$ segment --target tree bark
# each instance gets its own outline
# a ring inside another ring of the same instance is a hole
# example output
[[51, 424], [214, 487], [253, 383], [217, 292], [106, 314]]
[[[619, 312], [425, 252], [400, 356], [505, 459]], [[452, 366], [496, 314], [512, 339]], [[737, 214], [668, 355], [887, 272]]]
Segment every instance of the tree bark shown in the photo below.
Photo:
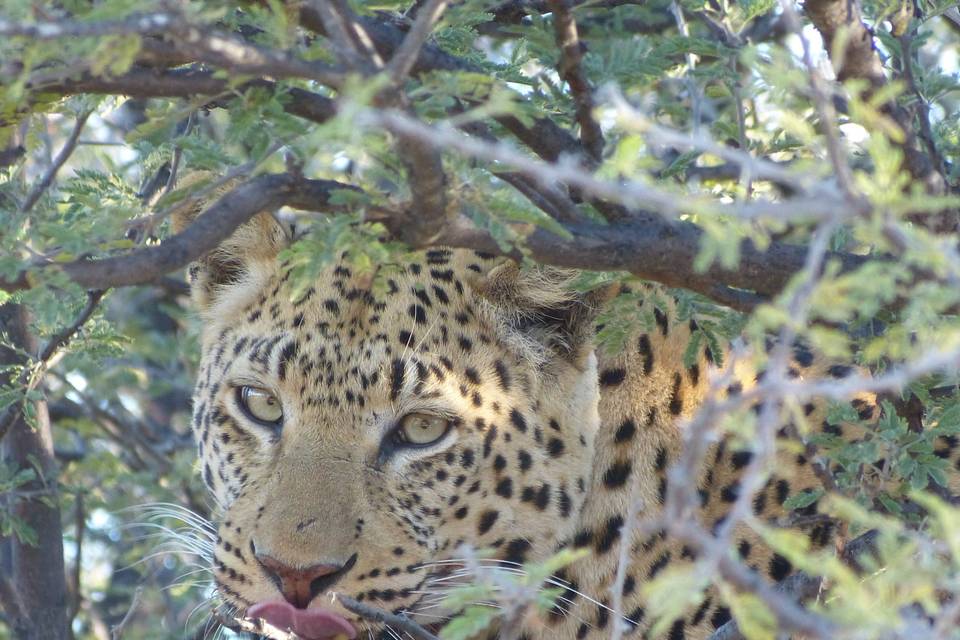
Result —
[[[18, 491], [45, 492], [53, 506], [36, 499], [14, 501], [9, 514], [21, 519], [37, 533], [37, 545], [32, 547], [13, 536], [5, 541], [5, 572], [10, 579], [21, 606], [20, 615], [13, 616], [8, 621], [17, 640], [67, 640], [70, 636], [67, 621], [68, 601], [65, 576], [61, 519], [57, 481], [58, 468], [55, 461], [50, 421], [45, 401], [29, 402], [35, 416], [34, 424], [29, 424], [21, 410], [2, 443], [2, 460], [16, 469], [33, 468], [37, 474], [36, 479], [20, 487]], [[0, 307], [0, 331], [17, 351], [0, 345], [0, 365], [26, 365], [23, 353], [37, 353], [37, 339], [29, 332], [30, 315], [23, 305], [7, 304]]]

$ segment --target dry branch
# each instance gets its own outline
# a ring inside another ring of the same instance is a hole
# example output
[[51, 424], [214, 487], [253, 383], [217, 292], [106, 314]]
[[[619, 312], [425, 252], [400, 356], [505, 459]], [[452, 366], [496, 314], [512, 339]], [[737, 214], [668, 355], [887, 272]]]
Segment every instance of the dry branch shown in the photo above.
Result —
[[559, 74], [569, 85], [576, 108], [576, 120], [580, 127], [581, 142], [595, 161], [601, 162], [604, 144], [604, 137], [599, 124], [593, 116], [594, 103], [590, 84], [582, 65], [583, 55], [576, 22], [571, 12], [572, 4], [571, 0], [548, 0], [548, 5], [553, 14], [556, 43], [560, 49]]

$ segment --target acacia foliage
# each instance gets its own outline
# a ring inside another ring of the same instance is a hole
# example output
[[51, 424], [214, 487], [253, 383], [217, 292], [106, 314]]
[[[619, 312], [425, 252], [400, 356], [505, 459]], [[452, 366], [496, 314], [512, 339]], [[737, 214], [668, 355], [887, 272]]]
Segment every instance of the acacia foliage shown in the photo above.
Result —
[[[16, 592], [10, 554], [42, 542], [32, 523], [38, 508], [60, 510], [70, 596], [64, 610], [77, 637], [101, 638], [116, 624], [131, 638], [205, 634], [205, 612], [190, 614], [209, 594], [204, 573], [192, 574], [186, 553], [155, 556], [145, 513], [127, 508], [149, 502], [185, 505], [204, 517], [210, 509], [194, 474], [188, 396], [197, 349], [179, 270], [258, 209], [250, 192], [312, 224], [286, 256], [301, 284], [346, 250], [357, 272], [395, 263], [413, 246], [470, 246], [585, 270], [577, 287], [649, 279], [675, 288], [682, 319], [697, 321], [688, 355], [745, 334], [744, 357], [760, 359], [765, 338], [801, 339], [829, 356], [866, 365], [878, 378], [857, 381], [887, 394], [884, 419], [865, 441], [851, 445], [828, 435], [806, 438], [801, 419], [797, 446], [838, 465], [831, 477], [832, 515], [847, 526], [846, 540], [872, 529], [881, 534], [873, 577], [860, 581], [845, 565], [805, 553], [802, 539], [769, 530], [769, 542], [809, 575], [827, 575], [832, 590], [812, 607], [815, 622], [857, 637], [953, 632], [957, 614], [944, 594], [956, 593], [958, 513], [938, 502], [951, 470], [938, 453], [936, 436], [960, 436], [956, 373], [960, 362], [960, 254], [956, 251], [960, 141], [957, 65], [960, 13], [944, 0], [780, 3], [769, 0], [596, 1], [468, 0], [458, 3], [371, 1], [293, 4], [111, 0], [41, 8], [23, 0], [4, 0], [0, 19], [0, 303], [30, 309], [29, 332], [52, 348], [24, 354], [6, 325], [0, 432], [31, 427], [52, 433], [57, 475], [18, 463], [8, 441], [0, 471], [0, 565]], [[760, 638], [786, 624], [778, 602], [750, 593], [715, 565], [708, 572], [664, 574], [650, 589], [651, 614], [667, 621], [685, 601], [664, 597], [718, 580], [745, 634]], [[174, 208], [208, 203], [257, 176], [261, 181], [212, 210], [224, 224], [171, 239], [167, 219]], [[654, 324], [624, 295], [605, 310], [599, 347], [616, 351], [635, 328]], [[718, 430], [754, 440], [767, 426], [728, 406], [709, 423]], [[767, 396], [777, 416], [794, 415], [806, 388], [773, 378]], [[368, 38], [337, 36], [324, 11], [343, 15]], [[790, 495], [789, 505], [800, 510], [822, 495]], [[819, 386], [841, 398], [858, 383]], [[11, 599], [2, 597], [6, 625], [16, 628]], [[839, 401], [830, 420], [857, 420]], [[175, 528], [176, 514], [166, 513], [155, 524]]]

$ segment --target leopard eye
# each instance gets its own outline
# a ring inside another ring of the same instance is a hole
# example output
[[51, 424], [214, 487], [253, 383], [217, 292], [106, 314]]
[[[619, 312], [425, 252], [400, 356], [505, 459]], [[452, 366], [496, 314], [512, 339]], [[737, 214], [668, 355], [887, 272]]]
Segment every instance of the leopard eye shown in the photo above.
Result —
[[426, 446], [434, 443], [446, 435], [451, 426], [451, 421], [444, 417], [435, 415], [419, 413], [412, 413], [402, 417], [395, 432], [395, 438], [399, 444], [411, 446]]
[[283, 412], [280, 400], [270, 392], [263, 389], [249, 386], [242, 386], [237, 389], [238, 403], [250, 419], [266, 426], [276, 427], [283, 419]]

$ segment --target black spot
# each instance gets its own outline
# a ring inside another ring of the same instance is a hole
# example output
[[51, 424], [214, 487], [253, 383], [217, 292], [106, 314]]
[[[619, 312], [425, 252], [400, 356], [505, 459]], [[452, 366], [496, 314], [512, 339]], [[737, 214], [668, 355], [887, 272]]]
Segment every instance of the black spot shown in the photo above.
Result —
[[565, 488], [561, 488], [558, 497], [558, 505], [561, 516], [565, 518], [569, 516], [572, 508], [572, 502], [570, 497]]
[[413, 334], [406, 330], [401, 330], [398, 334], [398, 340], [403, 344], [408, 346], [414, 342]]
[[681, 390], [682, 379], [679, 373], [674, 373], [674, 380], [669, 407], [671, 414], [678, 415], [683, 411], [683, 400]]
[[652, 580], [661, 571], [667, 566], [671, 559], [671, 553], [668, 551], [662, 554], [651, 566], [648, 573], [648, 579]]
[[492, 425], [491, 425], [484, 436], [483, 453], [483, 457], [485, 458], [489, 457], [492, 448], [492, 444], [496, 437], [497, 433], [497, 427]]
[[793, 347], [793, 357], [797, 364], [804, 367], [809, 367], [813, 362], [813, 354], [809, 348], [797, 340]]
[[714, 629], [718, 629], [732, 619], [731, 617], [730, 608], [720, 606], [711, 617], [711, 623]]
[[511, 422], [519, 432], [527, 432], [527, 426], [526, 421], [521, 413], [515, 409], [512, 409], [510, 413], [510, 418]]
[[668, 636], [668, 640], [685, 640], [686, 637], [685, 632], [685, 621], [681, 619], [675, 621], [671, 627]]
[[690, 620], [690, 625], [695, 627], [701, 623], [710, 607], [712, 602], [711, 598], [706, 598], [698, 608]]
[[605, 553], [610, 550], [619, 537], [621, 528], [623, 525], [623, 519], [621, 515], [615, 515], [608, 519], [603, 532], [599, 537], [596, 543], [596, 549], [597, 553]]
[[692, 364], [688, 371], [692, 385], [697, 385], [699, 381], [700, 372], [698, 364]]
[[748, 465], [753, 456], [753, 453], [749, 451], [737, 451], [731, 455], [731, 463], [734, 469], [738, 470]]
[[400, 359], [394, 359], [392, 363], [390, 400], [396, 400], [403, 386], [404, 382], [405, 369], [404, 364]]
[[469, 382], [476, 385], [480, 385], [480, 380], [478, 372], [474, 368], [468, 367], [465, 370], [465, 375]]
[[652, 348], [648, 334], [642, 334], [638, 341], [638, 354], [641, 356], [643, 364], [643, 373], [648, 376], [652, 371], [654, 359]]
[[731, 503], [736, 501], [739, 495], [740, 489], [740, 483], [736, 481], [724, 487], [721, 491], [721, 498], [724, 502]]
[[769, 573], [771, 578], [775, 581], [779, 581], [787, 577], [792, 572], [792, 565], [786, 558], [779, 554], [774, 554], [769, 563]]
[[520, 469], [524, 472], [528, 470], [532, 465], [532, 459], [528, 452], [524, 450], [520, 450], [518, 453], [518, 460]]
[[623, 596], [627, 596], [633, 592], [635, 588], [635, 578], [631, 575], [626, 576], [623, 584], [622, 593]]
[[512, 481], [510, 477], [505, 477], [498, 482], [495, 488], [495, 493], [503, 498], [508, 499], [512, 497]]
[[482, 535], [488, 532], [492, 528], [499, 516], [499, 512], [494, 510], [488, 510], [482, 514], [478, 522], [478, 533]]
[[739, 542], [738, 547], [738, 552], [741, 559], [746, 560], [748, 559], [751, 551], [752, 545], [748, 540], [744, 539]]
[[655, 467], [657, 471], [664, 471], [666, 467], [668, 461], [667, 452], [664, 447], [659, 447], [656, 453], [655, 463]]
[[756, 515], [762, 515], [765, 508], [766, 502], [766, 496], [765, 492], [761, 492], [757, 493], [753, 501], [753, 510]]
[[628, 461], [616, 462], [608, 468], [604, 475], [604, 483], [607, 488], [614, 489], [623, 486], [629, 477], [632, 469], [632, 464]]
[[642, 622], [645, 617], [645, 609], [641, 606], [639, 606], [631, 612], [628, 616], [627, 622], [632, 628], [636, 628]]
[[828, 374], [835, 378], [843, 378], [848, 376], [853, 370], [852, 366], [842, 365], [832, 365], [828, 370]]
[[669, 325], [667, 317], [660, 309], [655, 307], [654, 310], [654, 317], [656, 323], [660, 329], [663, 336], [667, 336], [669, 329]]
[[516, 538], [508, 543], [506, 549], [506, 556], [504, 560], [518, 564], [522, 564], [526, 559], [526, 553], [531, 549], [531, 544], [528, 540], [521, 538]]
[[576, 534], [574, 538], [573, 543], [574, 548], [581, 548], [585, 547], [589, 545], [592, 539], [593, 535], [590, 530], [581, 530]]
[[431, 277], [443, 281], [449, 282], [453, 281], [454, 273], [452, 269], [443, 270], [431, 269], [430, 272]]
[[616, 432], [614, 438], [616, 443], [622, 443], [631, 440], [634, 436], [636, 432], [636, 424], [631, 420], [627, 418], [620, 426]]
[[500, 387], [505, 391], [510, 391], [511, 379], [508, 369], [501, 360], [497, 360], [494, 365]]
[[494, 457], [494, 469], [499, 472], [506, 468], [506, 459], [501, 455], [499, 454]]
[[473, 465], [474, 459], [474, 454], [473, 450], [468, 448], [463, 451], [461, 455], [461, 464], [464, 468], [468, 468]]
[[297, 342], [291, 342], [284, 347], [279, 357], [278, 364], [278, 370], [277, 374], [280, 381], [285, 380], [288, 362], [297, 356], [299, 346]]
[[622, 368], [618, 368], [614, 369], [608, 369], [601, 372], [599, 378], [599, 382], [601, 386], [613, 386], [621, 384], [624, 380], [626, 376], [626, 370]]
[[551, 492], [550, 484], [543, 484], [537, 492], [534, 503], [537, 508], [542, 511], [546, 509], [549, 504]]
[[432, 302], [428, 294], [424, 290], [413, 287], [412, 290], [417, 299], [427, 307], [432, 307]]
[[417, 324], [425, 324], [427, 321], [426, 312], [423, 306], [416, 304], [412, 304], [408, 310], [408, 314], [414, 319]]
[[454, 513], [455, 518], [460, 519], [464, 519], [468, 513], [468, 506], [463, 506]]
[[330, 299], [326, 299], [323, 304], [325, 309], [330, 312], [334, 314], [339, 314], [339, 306], [336, 300]]
[[776, 482], [776, 498], [778, 504], [781, 504], [786, 500], [789, 495], [790, 491], [789, 483], [785, 480], [782, 479]]
[[564, 443], [561, 439], [557, 438], [551, 438], [547, 445], [547, 450], [550, 456], [554, 458], [560, 457], [563, 453], [565, 449]]

